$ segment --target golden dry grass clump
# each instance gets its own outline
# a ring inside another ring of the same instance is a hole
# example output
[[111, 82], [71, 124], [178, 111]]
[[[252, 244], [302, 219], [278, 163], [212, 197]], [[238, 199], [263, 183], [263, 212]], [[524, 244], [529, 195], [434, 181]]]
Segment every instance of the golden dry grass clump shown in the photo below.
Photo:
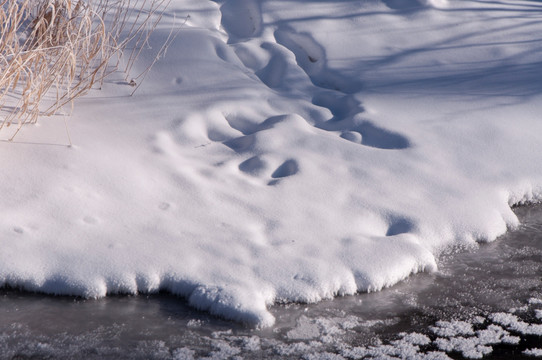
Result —
[[131, 51], [126, 55], [125, 71], [129, 72], [130, 68], [162, 16], [168, 0], [98, 0], [95, 4], [90, 0], [0, 0], [0, 114], [0, 129], [17, 123], [17, 128], [11, 138], [13, 138], [24, 124], [35, 122], [40, 115], [51, 115], [74, 99], [85, 94], [97, 83], [101, 84], [105, 77], [118, 69], [121, 56], [130, 45]]

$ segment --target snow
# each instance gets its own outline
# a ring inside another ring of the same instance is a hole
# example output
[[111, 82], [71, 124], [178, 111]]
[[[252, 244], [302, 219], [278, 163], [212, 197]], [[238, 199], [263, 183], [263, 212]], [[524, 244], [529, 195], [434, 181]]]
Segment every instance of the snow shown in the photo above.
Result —
[[523, 352], [523, 354], [527, 356], [538, 357], [542, 357], [542, 349], [536, 348], [532, 348], [534, 349], [528, 349]]
[[392, 341], [388, 344], [382, 344], [366, 347], [350, 347], [342, 343], [341, 355], [347, 358], [354, 359], [394, 359], [399, 358], [403, 359], [446, 360], [451, 359], [444, 352], [436, 351], [432, 351], [424, 352], [420, 351], [420, 346], [425, 346], [430, 344], [431, 340], [425, 335], [418, 333], [401, 333], [399, 339]]
[[404, 333], [403, 332], [401, 341], [402, 341], [415, 345], [427, 345], [431, 342], [429, 338], [425, 335], [418, 333]]
[[[473, 329], [473, 324], [483, 324], [477, 316], [472, 323], [465, 321], [437, 321], [434, 327], [429, 328], [435, 335], [440, 336], [433, 342], [439, 349], [446, 352], [457, 352], [461, 353], [463, 357], [470, 359], [479, 359], [491, 353], [494, 349], [489, 345], [505, 344], [512, 345], [516, 345], [520, 342], [520, 338], [516, 336], [511, 336], [510, 333], [498, 325], [492, 324], [475, 332]], [[500, 313], [499, 315], [493, 314], [489, 317], [493, 322], [501, 324], [504, 322], [501, 318], [508, 317], [513, 317], [517, 320], [514, 314]], [[528, 326], [536, 326], [536, 324], [528, 324]]]
[[463, 321], [438, 321], [431, 329], [437, 336], [444, 337], [451, 337], [461, 335], [473, 335], [474, 333], [471, 323]]
[[482, 345], [478, 344], [476, 340], [472, 338], [455, 337], [450, 339], [446, 339], [440, 338], [435, 341], [436, 344], [439, 349], [448, 352], [457, 351], [461, 353], [464, 358], [471, 359], [481, 359], [486, 355], [490, 354], [493, 350], [491, 346]]
[[490, 315], [490, 319], [494, 322], [503, 326], [505, 326], [510, 330], [517, 332], [524, 335], [533, 335], [542, 336], [542, 324], [530, 324], [524, 321], [519, 320], [517, 316], [507, 313], [495, 313]]
[[[169, 33], [173, 16], [181, 20], [190, 15], [180, 34], [132, 98], [132, 88], [113, 79], [77, 102], [67, 124], [74, 146], [68, 148], [63, 116], [41, 118], [36, 126], [25, 127], [13, 142], [0, 141], [1, 173], [0, 284], [27, 290], [99, 298], [109, 294], [166, 291], [185, 297], [192, 306], [226, 318], [262, 327], [275, 323], [268, 307], [277, 302], [314, 302], [360, 291], [378, 291], [421, 271], [436, 271], [438, 254], [449, 247], [493, 240], [519, 223], [509, 206], [538, 201], [542, 198], [542, 166], [539, 161], [542, 105], [540, 2], [534, 1], [415, 0], [335, 1], [259, 0], [175, 0], [151, 40], [151, 46], [136, 65], [143, 70]], [[541, 329], [498, 315], [494, 321], [513, 331], [539, 334]], [[485, 345], [476, 345], [476, 354], [489, 352]], [[4, 128], [0, 135], [5, 140], [10, 136]]]

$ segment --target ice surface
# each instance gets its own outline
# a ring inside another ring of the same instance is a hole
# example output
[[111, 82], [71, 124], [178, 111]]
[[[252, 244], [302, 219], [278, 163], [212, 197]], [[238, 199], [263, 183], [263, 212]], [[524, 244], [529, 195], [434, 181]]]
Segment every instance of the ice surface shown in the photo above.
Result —
[[[322, 1], [234, 0], [218, 1], [174, 0], [167, 15], [191, 16], [161, 62], [157, 63], [137, 94], [129, 98], [132, 89], [112, 80], [77, 103], [68, 125], [74, 147], [66, 147], [63, 116], [39, 119], [39, 125], [25, 128], [13, 143], [0, 142], [1, 163], [0, 284], [54, 294], [68, 294], [94, 298], [109, 294], [166, 291], [186, 297], [192, 306], [227, 318], [265, 327], [275, 322], [267, 307], [276, 302], [309, 302], [388, 287], [417, 272], [437, 270], [436, 256], [453, 246], [471, 246], [478, 241], [491, 241], [519, 222], [509, 206], [539, 200], [542, 195], [542, 166], [539, 160], [542, 105], [540, 2], [534, 1]], [[159, 44], [168, 36], [173, 16], [166, 16], [150, 41]], [[540, 329], [502, 318], [499, 325], [533, 334]], [[153, 54], [150, 49], [137, 66], [144, 70]]]
[[508, 317], [508, 324], [523, 322], [528, 329], [541, 322], [536, 316], [540, 308], [540, 278], [542, 246], [542, 206], [515, 208], [522, 223], [521, 227], [493, 243], [484, 244], [474, 251], [456, 251], [440, 256], [440, 272], [412, 277], [394, 287], [375, 293], [355, 295], [313, 304], [287, 304], [272, 306], [270, 310], [277, 320], [273, 328], [255, 329], [220, 319], [189, 308], [187, 302], [164, 293], [147, 296], [113, 296], [95, 301], [68, 297], [57, 297], [6, 290], [0, 292], [0, 359], [25, 358], [72, 358], [83, 355], [89, 359], [208, 359], [212, 358], [277, 359], [331, 358], [336, 359], [384, 359], [398, 357], [413, 359], [449, 359], [464, 355], [472, 358], [503, 359], [528, 359], [530, 351], [539, 348], [541, 335], [523, 333], [505, 325], [497, 324]]

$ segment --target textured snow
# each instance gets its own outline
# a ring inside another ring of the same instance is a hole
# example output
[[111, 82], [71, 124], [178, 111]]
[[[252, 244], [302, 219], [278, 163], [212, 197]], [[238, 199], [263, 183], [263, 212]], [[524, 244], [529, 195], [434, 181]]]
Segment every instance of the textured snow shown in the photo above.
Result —
[[[409, 0], [354, 1], [242, 0], [173, 0], [168, 13], [150, 41], [152, 47], [137, 64], [143, 70], [169, 33], [172, 19], [190, 16], [181, 33], [132, 98], [130, 87], [114, 79], [76, 103], [68, 124], [74, 147], [66, 147], [64, 117], [41, 118], [37, 126], [26, 127], [12, 143], [0, 142], [1, 173], [0, 284], [27, 290], [99, 298], [108, 294], [168, 291], [185, 297], [193, 307], [234, 320], [267, 327], [275, 322], [267, 307], [277, 302], [314, 302], [360, 291], [380, 291], [417, 272], [437, 270], [436, 257], [448, 247], [492, 240], [519, 223], [510, 205], [541, 200], [542, 188], [541, 142], [542, 86], [540, 39], [542, 26], [539, 1]], [[502, 319], [499, 324], [513, 330], [539, 334], [540, 328]], [[10, 138], [7, 129], [0, 136]]]
[[519, 344], [520, 338], [516, 336], [512, 336], [506, 331], [502, 329], [502, 327], [495, 325], [490, 325], [485, 329], [476, 331], [480, 344], [485, 345], [491, 345], [503, 343], [508, 344]]
[[[472, 328], [473, 324], [462, 321], [454, 321], [450, 322], [444, 321], [438, 321], [435, 326], [430, 329], [437, 335], [449, 338], [437, 338], [434, 342], [439, 349], [446, 352], [457, 352], [461, 353], [463, 357], [471, 359], [479, 359], [491, 353], [494, 349], [489, 345], [505, 344], [512, 345], [516, 345], [520, 342], [520, 338], [516, 336], [512, 336], [500, 326], [493, 324], [484, 329], [478, 330], [475, 333]], [[496, 317], [490, 318], [495, 322]]]
[[473, 335], [474, 333], [473, 328], [471, 323], [463, 321], [438, 321], [435, 327], [430, 328], [437, 336], [444, 337], [451, 337], [461, 335]]
[[399, 334], [403, 336], [402, 337], [401, 341], [402, 341], [415, 345], [427, 345], [431, 343], [431, 342], [430, 338], [423, 334], [417, 333], [402, 333], [404, 334]]
[[542, 324], [531, 324], [524, 321], [519, 320], [517, 316], [512, 314], [506, 313], [495, 313], [490, 315], [490, 319], [495, 323], [499, 324], [506, 327], [508, 329], [520, 333], [524, 335], [535, 335], [542, 336]]
[[404, 359], [429, 360], [446, 360], [451, 359], [444, 352], [436, 351], [430, 351], [426, 352], [420, 351], [420, 347], [431, 344], [430, 338], [423, 334], [417, 333], [401, 333], [399, 339], [392, 341], [388, 344], [381, 344], [373, 346], [363, 347], [350, 347], [342, 345], [341, 355], [350, 359], [393, 359], [397, 358]]
[[542, 349], [536, 348], [531, 348], [533, 349], [528, 349], [523, 352], [524, 355], [535, 357], [542, 357]]
[[454, 337], [455, 338], [446, 339], [440, 338], [434, 341], [439, 349], [448, 352], [456, 351], [461, 353], [463, 357], [470, 359], [480, 359], [489, 354], [493, 351], [492, 347], [484, 345], [479, 344], [476, 340], [472, 338]]

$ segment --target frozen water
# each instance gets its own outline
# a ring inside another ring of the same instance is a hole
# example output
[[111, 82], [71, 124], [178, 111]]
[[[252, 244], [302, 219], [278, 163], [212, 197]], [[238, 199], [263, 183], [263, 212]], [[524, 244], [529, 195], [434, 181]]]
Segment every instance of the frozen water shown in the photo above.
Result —
[[81, 356], [88, 358], [164, 359], [221, 358], [236, 356], [247, 359], [277, 359], [322, 358], [353, 359], [392, 356], [426, 359], [470, 358], [505, 359], [538, 356], [542, 336], [528, 331], [541, 324], [537, 314], [542, 310], [540, 276], [542, 269], [542, 207], [523, 207], [516, 210], [523, 224], [519, 229], [504, 236], [494, 243], [481, 245], [478, 249], [466, 252], [459, 249], [439, 259], [440, 271], [432, 274], [419, 274], [383, 292], [343, 297], [315, 304], [290, 304], [273, 306], [271, 310], [277, 321], [272, 328], [256, 330], [191, 309], [184, 300], [166, 294], [130, 296], [114, 296], [96, 300], [87, 300], [69, 297], [55, 297], [5, 290], [0, 298], [0, 359], [32, 357], [49, 357], [65, 359]]

